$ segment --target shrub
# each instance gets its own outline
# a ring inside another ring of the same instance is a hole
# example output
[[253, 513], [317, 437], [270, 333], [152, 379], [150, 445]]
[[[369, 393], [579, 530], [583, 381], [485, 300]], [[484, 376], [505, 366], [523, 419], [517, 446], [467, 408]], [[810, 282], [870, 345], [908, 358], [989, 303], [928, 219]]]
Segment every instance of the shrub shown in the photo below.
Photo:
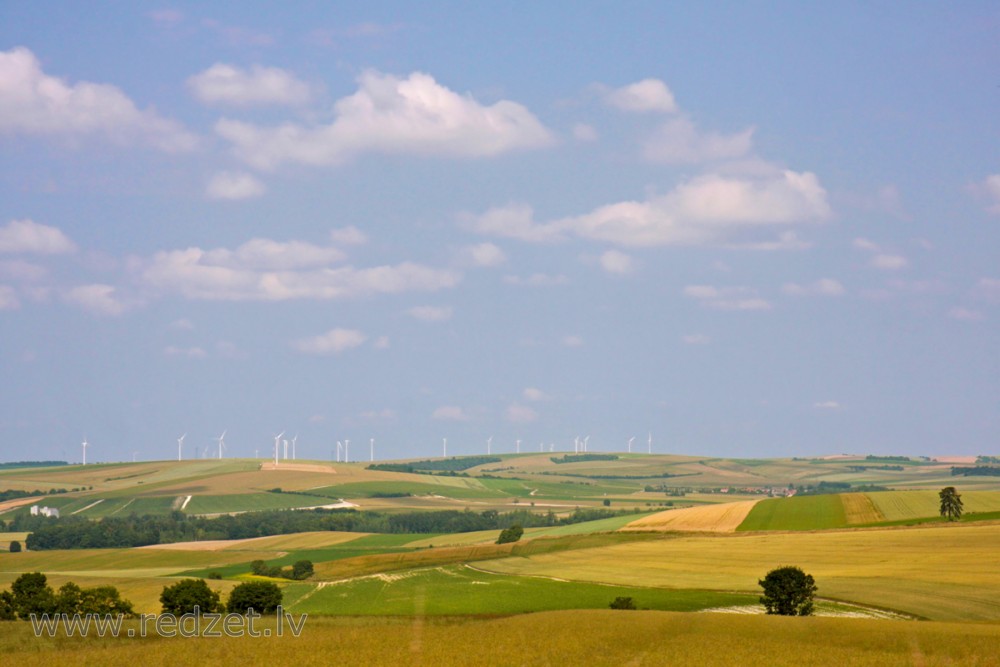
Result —
[[163, 613], [168, 613], [177, 616], [195, 612], [196, 606], [201, 613], [219, 612], [223, 610], [219, 594], [208, 587], [203, 579], [185, 579], [163, 589], [160, 598]]
[[251, 608], [254, 612], [262, 614], [275, 611], [282, 601], [282, 593], [279, 587], [271, 582], [246, 582], [235, 587], [230, 594], [226, 610], [231, 613], [247, 614]]
[[609, 605], [610, 609], [629, 610], [633, 610], [637, 609], [632, 597], [626, 597], [618, 596]]
[[9, 545], [9, 553], [18, 553], [22, 551], [22, 546], [20, 542], [16, 540], [12, 540]]
[[519, 524], [514, 524], [502, 530], [495, 544], [504, 544], [519, 541], [523, 534], [523, 527]]

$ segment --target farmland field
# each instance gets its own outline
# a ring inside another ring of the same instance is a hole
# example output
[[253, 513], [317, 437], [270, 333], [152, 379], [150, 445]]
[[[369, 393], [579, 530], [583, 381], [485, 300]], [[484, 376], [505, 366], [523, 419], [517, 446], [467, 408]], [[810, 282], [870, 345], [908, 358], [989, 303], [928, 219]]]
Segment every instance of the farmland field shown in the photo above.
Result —
[[839, 494], [814, 495], [788, 498], [771, 498], [763, 500], [755, 505], [736, 530], [743, 531], [778, 530], [812, 530], [845, 527], [847, 523], [844, 507]]

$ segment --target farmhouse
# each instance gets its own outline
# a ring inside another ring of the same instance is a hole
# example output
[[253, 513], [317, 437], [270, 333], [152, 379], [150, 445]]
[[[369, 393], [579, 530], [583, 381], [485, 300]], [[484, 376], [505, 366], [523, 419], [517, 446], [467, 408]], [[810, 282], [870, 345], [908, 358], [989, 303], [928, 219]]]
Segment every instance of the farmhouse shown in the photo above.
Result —
[[41, 516], [57, 518], [59, 517], [59, 510], [56, 508], [52, 508], [45, 506], [32, 505], [30, 508], [30, 515], [35, 516], [41, 515]]

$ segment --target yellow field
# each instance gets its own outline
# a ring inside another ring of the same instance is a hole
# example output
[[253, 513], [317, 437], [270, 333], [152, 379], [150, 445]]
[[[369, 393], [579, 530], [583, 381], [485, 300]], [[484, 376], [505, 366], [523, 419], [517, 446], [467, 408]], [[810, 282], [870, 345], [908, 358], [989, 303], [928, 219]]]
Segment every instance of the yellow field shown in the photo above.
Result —
[[274, 637], [274, 620], [256, 626], [271, 631], [271, 637], [146, 639], [34, 638], [27, 623], [15, 623], [0, 639], [0, 652], [9, 663], [25, 667], [70, 664], [132, 667], [137, 664], [151, 667], [193, 664], [329, 665], [333, 662], [350, 665], [484, 665], [585, 665], [600, 667], [675, 665], [801, 667], [821, 665], [876, 667], [967, 665], [997, 665], [1000, 652], [1000, 627], [994, 624], [927, 623], [825, 618], [799, 618], [639, 611], [625, 612], [591, 610], [541, 613], [494, 619], [374, 618], [306, 619], [301, 638], [291, 636], [286, 624], [284, 636]]
[[840, 494], [840, 497], [848, 524], [864, 524], [880, 522], [885, 520], [885, 517], [875, 504], [870, 495], [862, 493], [849, 493], [847, 494]]
[[996, 554], [1000, 552], [1000, 523], [952, 525], [904, 529], [883, 529], [707, 536], [690, 536], [491, 561], [476, 565], [482, 569], [500, 573], [549, 576], [598, 582], [716, 590], [758, 590], [757, 581], [771, 568], [790, 564], [800, 566], [816, 578], [820, 595], [941, 620], [1000, 620], [1000, 570], [996, 566]]
[[[909, 491], [879, 492], [869, 494], [878, 511], [889, 521], [938, 516], [940, 507], [938, 491]], [[975, 490], [966, 491], [958, 487], [966, 513], [979, 512], [1000, 512], [1000, 492]]]
[[647, 516], [632, 522], [619, 530], [627, 531], [669, 531], [729, 533], [734, 531], [744, 520], [758, 500], [751, 500], [732, 503], [727, 503], [670, 510]]

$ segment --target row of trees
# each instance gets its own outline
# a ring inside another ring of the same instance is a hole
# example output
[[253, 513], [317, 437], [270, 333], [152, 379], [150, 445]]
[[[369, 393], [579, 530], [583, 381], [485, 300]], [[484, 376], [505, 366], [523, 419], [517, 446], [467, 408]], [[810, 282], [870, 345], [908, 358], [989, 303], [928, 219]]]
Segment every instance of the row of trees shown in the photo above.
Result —
[[280, 588], [272, 582], [245, 582], [233, 588], [226, 603], [222, 603], [220, 593], [210, 588], [203, 579], [185, 579], [164, 588], [159, 598], [162, 606], [162, 613], [178, 616], [199, 613], [220, 613], [224, 612], [246, 614], [252, 609], [255, 613], [263, 614], [275, 611], [282, 602], [282, 593]]
[[0, 620], [29, 619], [33, 614], [39, 616], [43, 614], [66, 614], [71, 616], [77, 614], [121, 615], [130, 616], [134, 615], [132, 603], [121, 597], [119, 591], [113, 586], [103, 586], [83, 588], [72, 582], [68, 582], [55, 591], [48, 585], [46, 576], [39, 572], [21, 574], [12, 584], [11, 591], [0, 591]]
[[275, 578], [281, 578], [293, 580], [304, 580], [313, 575], [314, 571], [314, 567], [312, 562], [308, 560], [300, 560], [295, 562], [291, 568], [284, 569], [279, 566], [270, 566], [263, 560], [253, 560], [250, 565], [251, 573], [258, 576], [263, 576]]
[[526, 509], [502, 513], [492, 510], [481, 512], [453, 510], [391, 514], [368, 511], [316, 509], [295, 511], [281, 510], [257, 512], [211, 518], [189, 516], [179, 512], [162, 515], [108, 517], [95, 521], [75, 516], [56, 518], [21, 516], [15, 518], [16, 530], [31, 531], [25, 543], [29, 550], [96, 548], [123, 548], [186, 541], [247, 538], [314, 531], [344, 531], [378, 533], [453, 533], [500, 529], [516, 524], [526, 527], [563, 525], [628, 514], [630, 510], [578, 509], [568, 516], [560, 518], [552, 512], [537, 514]]

